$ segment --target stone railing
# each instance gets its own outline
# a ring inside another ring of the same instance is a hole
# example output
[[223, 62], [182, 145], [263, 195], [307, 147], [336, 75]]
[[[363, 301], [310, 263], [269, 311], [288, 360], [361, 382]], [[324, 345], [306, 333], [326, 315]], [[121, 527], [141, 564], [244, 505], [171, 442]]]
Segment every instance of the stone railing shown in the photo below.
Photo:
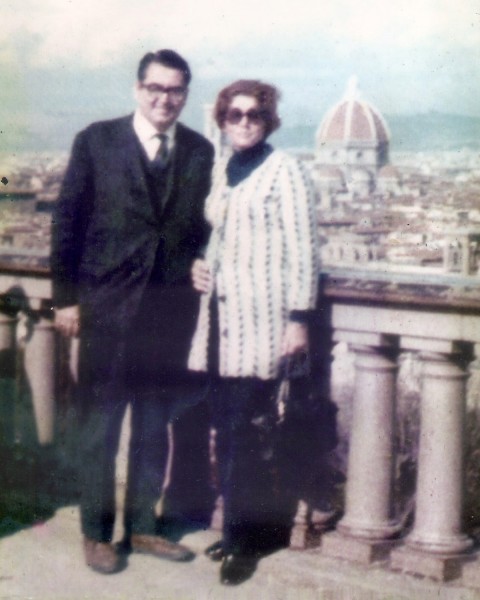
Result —
[[[354, 386], [344, 513], [334, 532], [323, 536], [321, 550], [324, 554], [367, 563], [388, 557], [391, 568], [444, 580], [455, 577], [472, 547], [472, 542], [462, 530], [464, 491], [464, 431], [466, 407], [466, 386], [470, 365], [478, 356], [480, 340], [480, 282], [472, 278], [440, 277], [424, 277], [368, 272], [332, 270], [324, 275], [322, 308], [328, 313], [333, 342], [345, 342], [354, 356]], [[414, 352], [421, 366], [420, 387], [420, 413], [417, 473], [413, 527], [405, 537], [398, 515], [394, 514], [394, 482], [397, 375], [401, 354]]]
[[[334, 531], [323, 535], [319, 552], [357, 562], [387, 561], [391, 568], [444, 580], [457, 576], [467, 558], [472, 559], [472, 542], [462, 529], [464, 477], [464, 426], [466, 406], [466, 386], [469, 364], [476, 359], [480, 348], [480, 282], [473, 278], [443, 277], [422, 278], [360, 271], [331, 270], [322, 274], [318, 324], [326, 346], [320, 354], [328, 363], [332, 347], [342, 341], [354, 355], [354, 391], [344, 512]], [[51, 442], [54, 430], [55, 396], [58, 389], [58, 357], [56, 335], [52, 327], [51, 290], [48, 271], [0, 268], [0, 367], [3, 378], [19, 363], [14, 358], [17, 343], [22, 345], [25, 373], [31, 390], [40, 444]], [[421, 365], [420, 436], [413, 526], [407, 536], [394, 509], [394, 480], [397, 376], [399, 359], [404, 352], [415, 353]], [[306, 523], [297, 515], [296, 528], [301, 531]], [[23, 331], [15, 333], [20, 323]]]
[[[42, 445], [52, 442], [54, 434], [56, 385], [57, 381], [56, 372], [57, 358], [55, 334], [52, 321], [50, 273], [47, 269], [16, 267], [0, 264], [0, 371], [2, 379], [25, 380], [30, 388], [38, 440]], [[0, 398], [2, 405], [2, 418], [1, 429], [4, 437], [7, 441], [14, 437], [15, 431], [13, 413], [15, 408], [7, 405], [13, 398]], [[18, 356], [22, 356], [22, 364], [19, 364]]]

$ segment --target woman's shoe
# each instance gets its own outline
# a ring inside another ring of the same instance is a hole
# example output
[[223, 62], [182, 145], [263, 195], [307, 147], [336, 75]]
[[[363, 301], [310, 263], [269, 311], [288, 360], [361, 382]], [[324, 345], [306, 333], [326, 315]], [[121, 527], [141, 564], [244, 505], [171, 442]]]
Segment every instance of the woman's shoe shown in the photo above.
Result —
[[221, 540], [219, 540], [214, 543], [205, 549], [204, 554], [213, 561], [217, 562], [221, 561], [224, 557], [223, 545]]
[[256, 569], [257, 564], [257, 560], [254, 556], [230, 554], [224, 557], [222, 563], [220, 571], [220, 582], [224, 585], [237, 585], [247, 580], [252, 576]]

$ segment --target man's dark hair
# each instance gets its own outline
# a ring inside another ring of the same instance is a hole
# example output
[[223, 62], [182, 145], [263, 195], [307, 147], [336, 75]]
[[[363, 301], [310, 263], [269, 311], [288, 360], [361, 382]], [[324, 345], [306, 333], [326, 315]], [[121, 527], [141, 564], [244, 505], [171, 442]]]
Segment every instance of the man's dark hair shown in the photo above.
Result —
[[185, 86], [188, 86], [192, 77], [190, 68], [186, 60], [175, 51], [168, 49], [163, 49], [155, 52], [149, 52], [140, 60], [137, 72], [137, 78], [139, 82], [142, 82], [145, 78], [146, 71], [150, 64], [157, 63], [169, 68], [181, 71], [183, 74]]

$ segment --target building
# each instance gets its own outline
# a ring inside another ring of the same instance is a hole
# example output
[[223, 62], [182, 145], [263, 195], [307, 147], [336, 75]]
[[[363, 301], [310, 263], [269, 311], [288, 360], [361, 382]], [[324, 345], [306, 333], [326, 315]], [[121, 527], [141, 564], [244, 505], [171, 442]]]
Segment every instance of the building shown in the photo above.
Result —
[[340, 171], [350, 192], [363, 196], [376, 190], [378, 172], [389, 163], [389, 153], [390, 133], [386, 122], [380, 112], [362, 97], [358, 89], [356, 76], [349, 80], [344, 97], [327, 112], [318, 129], [315, 142], [315, 160], [318, 182], [322, 182], [322, 178], [331, 172], [332, 167]]

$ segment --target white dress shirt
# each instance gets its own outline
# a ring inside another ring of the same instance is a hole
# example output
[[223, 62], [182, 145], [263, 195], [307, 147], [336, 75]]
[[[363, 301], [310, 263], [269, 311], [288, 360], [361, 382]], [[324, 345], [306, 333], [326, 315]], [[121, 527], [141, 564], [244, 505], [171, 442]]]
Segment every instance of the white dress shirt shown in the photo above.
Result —
[[[133, 128], [149, 159], [154, 160], [160, 145], [159, 133], [151, 123], [141, 114], [139, 110], [136, 110], [133, 119]], [[176, 122], [164, 133], [167, 137], [167, 144], [168, 152], [170, 155], [173, 149], [175, 140]]]

